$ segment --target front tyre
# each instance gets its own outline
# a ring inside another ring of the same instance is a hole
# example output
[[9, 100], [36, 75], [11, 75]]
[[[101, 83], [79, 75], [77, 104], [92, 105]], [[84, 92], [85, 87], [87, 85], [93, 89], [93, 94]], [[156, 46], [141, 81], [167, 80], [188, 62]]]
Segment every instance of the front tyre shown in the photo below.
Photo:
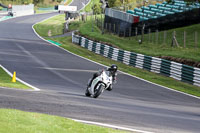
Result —
[[85, 92], [85, 96], [90, 97], [92, 95], [89, 93], [88, 86]]
[[99, 97], [99, 95], [103, 92], [104, 88], [105, 88], [103, 84], [98, 85], [96, 88], [95, 88], [93, 97], [95, 98]]
[[110, 85], [107, 89], [108, 91], [112, 91], [112, 85]]

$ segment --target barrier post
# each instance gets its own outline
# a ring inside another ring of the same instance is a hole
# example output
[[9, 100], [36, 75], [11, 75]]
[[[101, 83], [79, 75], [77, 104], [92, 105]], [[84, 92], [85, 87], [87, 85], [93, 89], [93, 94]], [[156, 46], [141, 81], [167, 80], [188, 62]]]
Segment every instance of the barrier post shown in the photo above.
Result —
[[172, 41], [171, 45], [173, 48], [174, 44], [175, 31], [173, 31], [172, 36]]
[[[102, 36], [104, 33], [104, 20], [102, 18]], [[102, 15], [101, 14], [101, 16], [102, 16]]]
[[179, 47], [179, 45], [176, 39], [176, 31], [174, 31], [172, 37], [172, 44], [171, 45], [173, 48], [174, 44], [178, 47]]
[[164, 35], [163, 44], [165, 44], [166, 40], [166, 31], [164, 31]]
[[137, 27], [135, 28], [136, 40], [137, 40], [138, 28]]
[[120, 23], [118, 26], [118, 36], [120, 36]]
[[116, 32], [116, 28], [115, 30], [116, 27], [114, 23], [114, 35]]
[[197, 31], [195, 31], [195, 48], [197, 48], [197, 45], [198, 35]]
[[152, 32], [152, 44], [154, 42], [154, 38], [155, 32]]
[[110, 22], [109, 27], [109, 32], [112, 33], [112, 29], [111, 31], [112, 26]]
[[131, 37], [131, 26], [129, 29], [129, 41]]
[[186, 31], [184, 31], [184, 48], [186, 48]]
[[158, 30], [156, 30], [156, 44], [158, 44], [158, 40], [159, 34]]
[[150, 43], [150, 39], [151, 29], [149, 28], [148, 33], [149, 35], [148, 39], [148, 43]]

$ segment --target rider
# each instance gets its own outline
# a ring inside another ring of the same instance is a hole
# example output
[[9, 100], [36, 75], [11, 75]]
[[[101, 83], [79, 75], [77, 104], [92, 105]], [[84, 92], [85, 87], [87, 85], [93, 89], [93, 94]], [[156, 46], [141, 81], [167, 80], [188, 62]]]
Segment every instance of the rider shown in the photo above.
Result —
[[[117, 72], [118, 68], [117, 65], [113, 64], [106, 70], [106, 71], [110, 74], [108, 75], [113, 77], [112, 80], [113, 78], [113, 83], [117, 82], [116, 81]], [[91, 79], [89, 85], [88, 83], [88, 87], [90, 87], [92, 83], [93, 80], [100, 75], [102, 71], [100, 71], [98, 72], [93, 74], [93, 78]], [[112, 86], [110, 86], [107, 90], [111, 91], [112, 90]]]

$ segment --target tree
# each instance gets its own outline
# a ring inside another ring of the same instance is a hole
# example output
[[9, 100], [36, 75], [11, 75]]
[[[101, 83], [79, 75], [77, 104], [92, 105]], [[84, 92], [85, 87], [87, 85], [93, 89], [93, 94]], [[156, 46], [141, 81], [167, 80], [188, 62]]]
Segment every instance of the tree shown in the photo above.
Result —
[[94, 6], [92, 8], [94, 12], [94, 14], [100, 14], [102, 11], [101, 4], [97, 3], [98, 4], [94, 4]]
[[108, 4], [110, 8], [113, 7], [117, 6], [115, 4], [116, 1], [121, 1], [119, 0], [108, 0]]
[[33, 4], [38, 5], [36, 4], [42, 3], [45, 1], [43, 0], [33, 0]]

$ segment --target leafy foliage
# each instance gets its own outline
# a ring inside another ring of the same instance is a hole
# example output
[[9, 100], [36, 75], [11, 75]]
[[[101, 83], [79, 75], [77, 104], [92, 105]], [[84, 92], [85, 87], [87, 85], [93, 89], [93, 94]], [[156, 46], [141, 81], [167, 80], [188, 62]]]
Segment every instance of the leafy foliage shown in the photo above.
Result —
[[94, 14], [98, 14], [102, 13], [102, 11], [101, 4], [99, 3], [98, 3], [94, 4], [94, 6], [92, 8], [94, 12]]

